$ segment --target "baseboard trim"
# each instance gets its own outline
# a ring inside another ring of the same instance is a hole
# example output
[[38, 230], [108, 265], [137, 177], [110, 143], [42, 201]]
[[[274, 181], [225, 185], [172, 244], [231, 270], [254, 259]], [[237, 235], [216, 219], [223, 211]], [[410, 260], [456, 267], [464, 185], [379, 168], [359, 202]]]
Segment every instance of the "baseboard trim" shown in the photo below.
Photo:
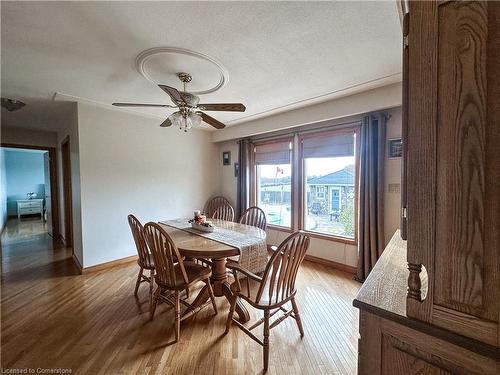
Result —
[[80, 274], [82, 274], [82, 270], [83, 268], [75, 254], [73, 254], [72, 257], [73, 261], [75, 265], [78, 269]]
[[357, 271], [356, 267], [354, 267], [344, 264], [329, 260], [309, 255], [306, 254], [305, 259], [306, 260], [316, 263], [331, 267], [339, 270], [345, 272], [355, 275]]
[[88, 274], [93, 273], [110, 268], [123, 265], [128, 264], [132, 262], [137, 261], [138, 257], [137, 255], [127, 257], [123, 258], [100, 264], [94, 266], [82, 268], [82, 274]]
[[[305, 260], [316, 263], [320, 264], [345, 272], [355, 275], [356, 275], [357, 271], [356, 267], [354, 267], [344, 264], [329, 260], [309, 255], [306, 254], [305, 259]], [[267, 245], [268, 253], [273, 254], [272, 245]]]

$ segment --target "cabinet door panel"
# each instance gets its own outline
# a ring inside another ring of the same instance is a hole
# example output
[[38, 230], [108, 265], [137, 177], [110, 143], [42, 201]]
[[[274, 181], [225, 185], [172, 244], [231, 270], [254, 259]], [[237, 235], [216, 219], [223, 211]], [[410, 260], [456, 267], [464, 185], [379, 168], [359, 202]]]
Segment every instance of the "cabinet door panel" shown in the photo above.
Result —
[[437, 227], [435, 262], [436, 266], [435, 303], [463, 312], [490, 319], [497, 319], [487, 298], [492, 294], [485, 291], [488, 276], [485, 264], [495, 257], [496, 250], [489, 251], [485, 247], [485, 166], [486, 162], [485, 145], [487, 102], [486, 82], [487, 4], [478, 2], [471, 3], [449, 2], [439, 7], [438, 91], [437, 164], [436, 229]]
[[[481, 1], [448, 1], [444, 2], [412, 2], [410, 8], [410, 44], [409, 91], [417, 94], [409, 99], [409, 105], [408, 232], [408, 261], [413, 270], [419, 270], [422, 264], [427, 268], [429, 276], [429, 297], [424, 301], [409, 297], [407, 306], [408, 316], [419, 319], [495, 346], [499, 344], [500, 284], [499, 211], [500, 172], [499, 133], [499, 95], [500, 3]], [[435, 80], [421, 80], [427, 70], [435, 73]], [[414, 136], [425, 132], [429, 135], [420, 139]], [[425, 151], [428, 155], [418, 155], [418, 149]], [[419, 95], [426, 93], [426, 100]]]

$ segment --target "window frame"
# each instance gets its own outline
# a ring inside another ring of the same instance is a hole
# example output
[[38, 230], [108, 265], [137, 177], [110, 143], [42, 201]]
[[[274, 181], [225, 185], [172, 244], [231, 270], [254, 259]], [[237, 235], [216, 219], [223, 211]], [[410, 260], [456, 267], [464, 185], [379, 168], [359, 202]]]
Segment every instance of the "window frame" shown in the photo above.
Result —
[[[260, 141], [256, 139], [253, 143], [254, 147], [266, 144], [290, 142], [292, 146], [291, 151], [291, 220], [291, 226], [287, 227], [270, 224], [266, 225], [268, 229], [274, 230], [287, 233], [292, 233], [297, 230], [302, 230], [307, 233], [310, 237], [357, 246], [358, 241], [359, 219], [359, 181], [360, 159], [360, 138], [361, 122], [354, 122], [336, 129], [320, 130], [313, 129], [280, 137]], [[344, 237], [336, 235], [321, 233], [305, 229], [304, 211], [307, 192], [305, 188], [304, 173], [303, 140], [307, 138], [314, 138], [339, 134], [344, 133], [352, 133], [356, 135], [354, 148], [355, 152], [354, 158], [355, 168], [354, 199], [354, 219], [355, 225], [354, 238]], [[257, 165], [255, 162], [255, 147], [252, 155], [250, 181], [250, 204], [257, 207]]]
[[290, 152], [291, 187], [290, 196], [291, 205], [290, 216], [290, 227], [271, 224], [267, 223], [267, 228], [270, 229], [288, 233], [293, 233], [296, 226], [295, 219], [295, 180], [296, 172], [294, 166], [294, 150], [295, 152], [293, 136], [289, 136], [285, 137], [277, 138], [271, 140], [259, 141], [253, 142], [254, 150], [252, 154], [251, 183], [251, 197], [250, 202], [252, 206], [257, 206], [257, 194], [258, 190], [257, 183], [257, 164], [255, 161], [255, 147], [267, 144], [282, 143], [290, 142], [292, 146]]
[[[342, 128], [316, 132], [312, 131], [299, 135], [298, 160], [299, 160], [298, 181], [299, 198], [298, 207], [298, 229], [302, 230], [312, 237], [327, 240], [344, 243], [352, 245], [357, 245], [358, 241], [359, 217], [358, 211], [359, 207], [359, 172], [360, 156], [359, 152], [360, 148], [360, 125], [356, 124]], [[355, 143], [354, 147], [355, 151], [354, 158], [355, 170], [354, 193], [354, 221], [355, 225], [354, 232], [354, 238], [345, 237], [337, 235], [322, 233], [305, 229], [304, 209], [307, 209], [305, 204], [306, 196], [305, 166], [305, 159], [303, 156], [303, 140], [309, 138], [314, 138], [334, 135], [343, 133], [351, 133], [355, 134]]]

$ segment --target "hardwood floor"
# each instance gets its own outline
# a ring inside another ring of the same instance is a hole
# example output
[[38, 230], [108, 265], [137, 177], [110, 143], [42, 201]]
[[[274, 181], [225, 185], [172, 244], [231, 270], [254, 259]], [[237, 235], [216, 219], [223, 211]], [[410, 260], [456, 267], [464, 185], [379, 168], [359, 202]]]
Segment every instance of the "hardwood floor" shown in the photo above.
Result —
[[16, 218], [8, 219], [6, 225], [2, 234], [1, 239], [2, 243], [5, 244], [13, 242], [18, 242], [24, 240], [30, 240], [34, 235], [43, 234], [47, 233], [47, 226], [45, 222], [38, 216], [23, 216], [20, 221]]
[[[49, 235], [39, 234], [19, 241], [6, 241], [2, 243], [1, 368], [67, 368], [78, 374], [257, 374], [262, 373], [262, 348], [238, 329], [233, 327], [227, 336], [222, 336], [229, 306], [225, 299], [217, 298], [219, 314], [213, 317], [213, 310], [208, 308], [182, 323], [180, 340], [177, 344], [166, 346], [173, 337], [173, 309], [164, 303], [158, 306], [154, 321], [149, 320], [147, 284], [141, 286], [137, 301], [133, 295], [138, 268], [135, 263], [80, 276], [71, 259], [71, 250], [53, 245]], [[294, 320], [288, 319], [270, 332], [270, 374], [355, 374], [357, 365], [358, 311], [352, 307], [352, 301], [360, 285], [347, 274], [313, 263], [305, 262], [298, 276], [299, 291], [297, 300], [306, 336], [301, 340]], [[259, 317], [254, 310], [250, 310], [252, 319]]]

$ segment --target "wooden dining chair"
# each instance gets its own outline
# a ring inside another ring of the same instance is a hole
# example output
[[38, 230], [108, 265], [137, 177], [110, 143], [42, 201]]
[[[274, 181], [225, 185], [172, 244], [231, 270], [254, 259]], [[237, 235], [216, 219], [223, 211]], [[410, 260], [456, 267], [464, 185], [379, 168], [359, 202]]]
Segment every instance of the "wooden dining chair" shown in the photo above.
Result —
[[[231, 305], [226, 324], [225, 335], [229, 332], [231, 325], [235, 324], [254, 340], [263, 346], [263, 355], [264, 369], [267, 370], [269, 359], [269, 331], [289, 317], [295, 318], [301, 337], [303, 337], [304, 333], [297, 305], [295, 301], [296, 290], [295, 283], [297, 274], [309, 246], [309, 238], [304, 232], [300, 231], [292, 234], [282, 242], [276, 251], [270, 258], [262, 277], [258, 276], [247, 270], [240, 267], [237, 271], [258, 282], [259, 286], [254, 296], [243, 294], [238, 284], [238, 290], [231, 299]], [[248, 328], [233, 317], [238, 297], [242, 298], [255, 308], [264, 311], [264, 317]], [[263, 334], [263, 341], [250, 331], [264, 323]], [[280, 311], [284, 312], [282, 316], [270, 324], [270, 318]], [[292, 308], [287, 311], [283, 306], [290, 301]]]
[[226, 221], [234, 221], [234, 210], [232, 206], [228, 203], [218, 207], [213, 213], [210, 218], [218, 219]]
[[[249, 225], [260, 228], [265, 231], [267, 226], [266, 216], [263, 210], [259, 207], [253, 206], [245, 210], [240, 217], [239, 223]], [[226, 265], [226, 268], [232, 271], [235, 281], [237, 278], [236, 268], [240, 267], [239, 266], [239, 256], [237, 256], [232, 258], [228, 258]], [[249, 279], [250, 278], [246, 277], [246, 283], [247, 291], [249, 294], [250, 287], [249, 283]], [[276, 248], [273, 249], [276, 250]]]
[[[141, 223], [133, 214], [128, 215], [128, 220], [137, 250], [138, 256], [138, 264], [140, 268], [137, 278], [134, 294], [137, 298], [139, 286], [143, 282], [149, 282], [149, 289], [150, 299], [152, 298], [153, 290], [155, 266], [153, 257], [148, 248], [144, 235], [144, 229]], [[150, 276], [144, 275], [144, 270], [150, 270]]]
[[[155, 281], [157, 286], [153, 294], [150, 314], [151, 320], [153, 319], [157, 304], [161, 300], [175, 307], [175, 342], [178, 341], [180, 334], [180, 322], [195, 314], [211, 302], [216, 315], [217, 311], [214, 294], [210, 283], [211, 269], [207, 267], [197, 264], [191, 261], [184, 261], [179, 252], [176, 246], [166, 231], [159, 225], [150, 221], [144, 227], [145, 237], [153, 256], [156, 268]], [[180, 299], [180, 292], [189, 288], [200, 281], [204, 282], [207, 286], [210, 299], [207, 303], [195, 308], [190, 304], [185, 301]], [[182, 302], [188, 308], [181, 318], [180, 311], [180, 305]], [[172, 293], [174, 297], [172, 301]]]
[[216, 196], [208, 200], [205, 205], [203, 212], [207, 217], [211, 218], [218, 207], [226, 205], [230, 205], [229, 201], [224, 197], [220, 196]]
[[239, 223], [257, 227], [265, 231], [267, 226], [267, 222], [265, 213], [260, 207], [252, 206], [245, 210], [240, 217]]

